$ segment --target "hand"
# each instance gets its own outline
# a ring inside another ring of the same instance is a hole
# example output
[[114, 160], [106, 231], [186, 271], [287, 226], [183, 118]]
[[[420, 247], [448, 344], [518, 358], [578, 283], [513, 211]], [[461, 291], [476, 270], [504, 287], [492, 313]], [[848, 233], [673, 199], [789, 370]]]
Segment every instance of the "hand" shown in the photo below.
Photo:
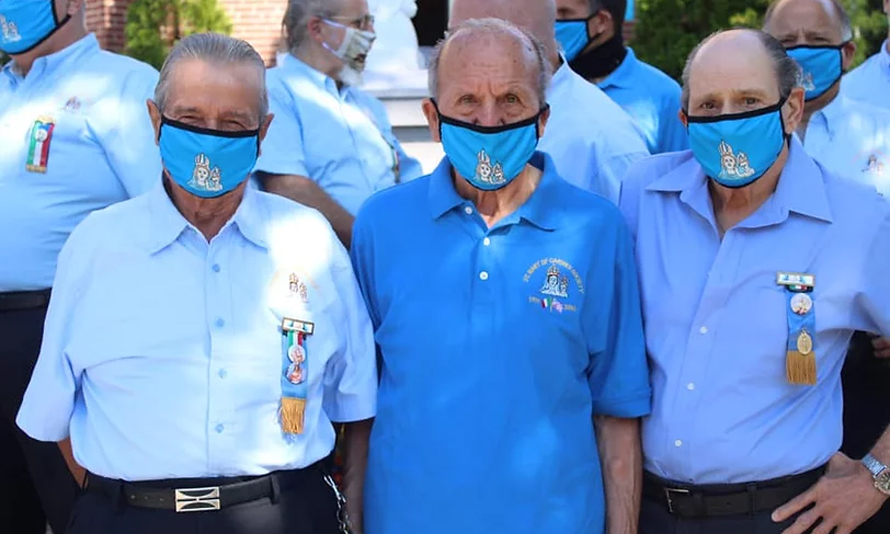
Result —
[[890, 359], [890, 338], [882, 337], [876, 337], [872, 339], [872, 344], [875, 350], [875, 357], [879, 358]]
[[781, 534], [801, 534], [811, 527], [821, 518], [822, 522], [815, 527], [811, 534], [830, 534], [834, 528], [834, 534], [849, 534], [878, 511], [887, 498], [875, 488], [872, 474], [859, 462], [851, 459], [838, 451], [831, 459], [826, 474], [811, 488], [773, 512], [771, 519], [779, 524], [812, 505], [813, 507], [800, 515], [790, 527], [784, 530]]

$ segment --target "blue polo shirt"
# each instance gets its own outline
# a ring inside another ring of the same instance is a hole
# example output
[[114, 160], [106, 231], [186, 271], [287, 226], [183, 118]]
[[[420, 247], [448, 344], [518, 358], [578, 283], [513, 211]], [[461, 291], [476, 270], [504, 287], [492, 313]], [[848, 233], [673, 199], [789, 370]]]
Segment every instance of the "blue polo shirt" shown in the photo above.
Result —
[[536, 190], [522, 207], [489, 229], [471, 202], [457, 195], [447, 158], [430, 175], [377, 194], [367, 201], [355, 223], [351, 254], [374, 327], [380, 362], [378, 413], [372, 433], [365, 491], [365, 533], [374, 534], [603, 533], [604, 525], [603, 485], [592, 414], [636, 418], [649, 413], [650, 392], [639, 305], [639, 295], [630, 234], [618, 210], [605, 199], [573, 187], [556, 175], [551, 158], [539, 152], [533, 162], [545, 172]]
[[596, 85], [623, 108], [635, 121], [644, 134], [649, 151], [654, 154], [688, 149], [688, 138], [686, 130], [677, 114], [681, 108], [681, 89], [678, 83], [663, 72], [637, 58], [632, 49], [628, 48], [626, 57], [616, 70]]

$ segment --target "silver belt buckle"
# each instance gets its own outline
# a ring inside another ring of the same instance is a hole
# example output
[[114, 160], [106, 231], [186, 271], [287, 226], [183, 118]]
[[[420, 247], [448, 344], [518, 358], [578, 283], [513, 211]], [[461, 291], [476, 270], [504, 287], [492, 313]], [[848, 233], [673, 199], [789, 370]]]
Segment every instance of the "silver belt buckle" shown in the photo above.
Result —
[[186, 488], [174, 490], [175, 504], [175, 512], [194, 512], [203, 511], [220, 510], [221, 506], [220, 501], [220, 491], [219, 487], [205, 487], [201, 488]]
[[664, 490], [668, 507], [669, 513], [674, 514], [672, 494], [688, 494], [691, 492], [687, 489], [677, 488], [664, 488]]

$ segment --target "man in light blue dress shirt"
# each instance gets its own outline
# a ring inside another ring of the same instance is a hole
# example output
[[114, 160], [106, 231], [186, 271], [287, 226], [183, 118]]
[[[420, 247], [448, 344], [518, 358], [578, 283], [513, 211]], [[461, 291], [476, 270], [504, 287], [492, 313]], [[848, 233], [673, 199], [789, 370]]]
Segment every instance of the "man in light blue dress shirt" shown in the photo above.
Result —
[[633, 118], [644, 133], [648, 149], [653, 154], [688, 149], [688, 144], [685, 130], [677, 115], [680, 109], [680, 87], [678, 83], [656, 68], [638, 59], [631, 48], [625, 46], [622, 31], [628, 4], [627, 0], [557, 0], [556, 34], [570, 67], [588, 81], [594, 83], [616, 102]]
[[259, 159], [256, 169], [260, 184], [266, 191], [277, 193], [319, 210], [325, 215], [345, 246], [349, 246], [354, 217], [364, 200], [375, 192], [419, 176], [422, 172], [419, 162], [407, 155], [394, 135], [382, 104], [373, 97], [357, 88], [366, 56], [374, 39], [373, 17], [369, 14], [366, 0], [344, 0], [326, 3], [309, 0], [289, 0], [284, 21], [288, 54], [281, 55], [281, 65], [268, 71], [270, 107], [277, 118], [271, 127], [266, 142], [267, 149]]
[[345, 431], [346, 491], [359, 532], [361, 491], [370, 419], [375, 413], [376, 371], [370, 323], [346, 253], [326, 221], [314, 210], [246, 186], [269, 124], [263, 59], [245, 42], [214, 34], [197, 34], [183, 39], [166, 59], [150, 110], [163, 161], [164, 175], [147, 194], [90, 215], [77, 227], [61, 252], [41, 352], [16, 421], [32, 438], [52, 442], [70, 437], [75, 458], [87, 471], [86, 490], [76, 505], [68, 534], [213, 533], [224, 534], [335, 534], [344, 530], [347, 519], [341, 494], [329, 476], [326, 461], [336, 442], [332, 422], [348, 423]]
[[626, 112], [594, 85], [589, 83], [571, 69], [559, 50], [554, 31], [556, 12], [555, 0], [452, 0], [448, 27], [453, 27], [468, 19], [491, 17], [508, 21], [532, 35], [545, 46], [548, 64], [552, 69], [553, 75], [547, 91], [547, 101], [550, 106], [549, 126], [541, 139], [539, 148], [551, 156], [561, 177], [577, 187], [599, 194], [616, 203], [620, 186], [629, 165], [649, 155], [642, 132]]
[[779, 0], [770, 6], [764, 20], [764, 29], [782, 43], [803, 68], [806, 102], [803, 120], [796, 132], [807, 152], [822, 165], [837, 175], [875, 187], [884, 196], [890, 197], [890, 108], [884, 109], [851, 98], [841, 90], [841, 75], [851, 65], [856, 48], [852, 40], [853, 32], [850, 19], [842, 5], [834, 0]]
[[684, 73], [684, 114], [692, 151], [656, 156], [633, 167], [624, 183], [620, 205], [634, 235], [654, 393], [652, 414], [642, 424], [645, 471], [640, 533], [801, 534], [821, 520], [818, 532], [849, 533], [885, 504], [890, 491], [890, 429], [885, 432], [861, 463], [838, 452], [842, 436], [841, 368], [853, 330], [890, 334], [890, 280], [885, 273], [890, 254], [890, 205], [868, 187], [837, 177], [815, 163], [792, 135], [805, 109], [800, 69], [776, 39], [758, 30], [732, 30], [711, 36], [692, 52]]
[[650, 396], [632, 248], [621, 213], [605, 199], [573, 187], [559, 177], [551, 157], [535, 148], [550, 123], [544, 94], [548, 77], [545, 50], [528, 35], [500, 19], [481, 19], [455, 26], [433, 54], [430, 70], [430, 99], [423, 104], [433, 138], [442, 142], [446, 156], [432, 174], [370, 198], [357, 218], [351, 254], [376, 332], [381, 372], [379, 410], [372, 433], [366, 491], [366, 533], [371, 534], [510, 534], [636, 532], [641, 464], [637, 418], [648, 413]]
[[[15, 427], [14, 420], [39, 350], [46, 306], [56, 269], [57, 256], [73, 228], [89, 213], [145, 192], [157, 181], [161, 164], [144, 104], [157, 81], [157, 70], [129, 58], [101, 51], [95, 37], [85, 30], [84, 2], [55, 0], [1, 0], [0, 5], [0, 49], [12, 58], [0, 71], [0, 228], [0, 356], [0, 518], [0, 525], [16, 525], [15, 533], [45, 533], [47, 520], [56, 534], [62, 534], [78, 488], [57, 445], [33, 441]], [[77, 472], [66, 443], [62, 443], [73, 471]]]
[[890, 0], [883, 0], [883, 12], [888, 16], [888, 39], [883, 43], [878, 51], [859, 66], [847, 74], [842, 81], [842, 92], [850, 98], [867, 102], [882, 108], [890, 108]]

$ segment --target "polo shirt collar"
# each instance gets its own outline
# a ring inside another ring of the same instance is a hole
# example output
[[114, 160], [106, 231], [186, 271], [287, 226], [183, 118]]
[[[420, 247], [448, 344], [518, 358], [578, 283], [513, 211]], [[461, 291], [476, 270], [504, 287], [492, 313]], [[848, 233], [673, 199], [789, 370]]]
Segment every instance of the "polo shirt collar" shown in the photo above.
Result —
[[[168, 195], [164, 185], [164, 179], [160, 179], [155, 187], [147, 194], [149, 218], [150, 218], [148, 247], [149, 253], [154, 254], [165, 248], [177, 240], [185, 229], [192, 226], [177, 209]], [[243, 198], [234, 215], [222, 228], [219, 235], [230, 225], [234, 225], [242, 236], [261, 248], [268, 248], [267, 241], [265, 235], [267, 216], [258, 198], [260, 194], [248, 184], [244, 189]]]
[[[546, 230], [553, 230], [557, 227], [558, 193], [561, 183], [550, 155], [540, 151], [536, 151], [529, 162], [542, 171], [542, 177], [536, 189], [525, 203], [517, 209], [515, 213], [505, 219], [505, 222], [523, 220]], [[429, 189], [429, 204], [431, 217], [437, 219], [468, 201], [460, 196], [454, 186], [451, 165], [446, 155], [430, 176]]]
[[[94, 34], [90, 33], [60, 51], [35, 59], [27, 76], [35, 75], [46, 76], [54, 75], [70, 65], [78, 63], [84, 58], [101, 51], [97, 40]], [[2, 69], [3, 74], [20, 79], [23, 78], [13, 70], [14, 61], [9, 61]]]
[[[743, 227], [755, 227], [778, 223], [785, 219], [789, 211], [827, 222], [832, 222], [832, 216], [824, 181], [824, 171], [813, 159], [808, 156], [797, 138], [793, 137], [790, 142], [789, 155], [781, 174], [775, 191], [759, 210], [738, 226]], [[665, 193], [680, 193], [680, 199], [707, 220], [713, 221], [713, 209], [708, 188], [708, 180], [702, 168], [692, 155], [692, 151], [686, 151], [684, 161], [670, 172], [648, 186], [647, 190]]]
[[626, 56], [620, 65], [610, 74], [607, 77], [597, 84], [602, 90], [611, 86], [625, 88], [632, 88], [634, 83], [633, 75], [639, 62], [631, 48], [627, 47], [627, 52]]

